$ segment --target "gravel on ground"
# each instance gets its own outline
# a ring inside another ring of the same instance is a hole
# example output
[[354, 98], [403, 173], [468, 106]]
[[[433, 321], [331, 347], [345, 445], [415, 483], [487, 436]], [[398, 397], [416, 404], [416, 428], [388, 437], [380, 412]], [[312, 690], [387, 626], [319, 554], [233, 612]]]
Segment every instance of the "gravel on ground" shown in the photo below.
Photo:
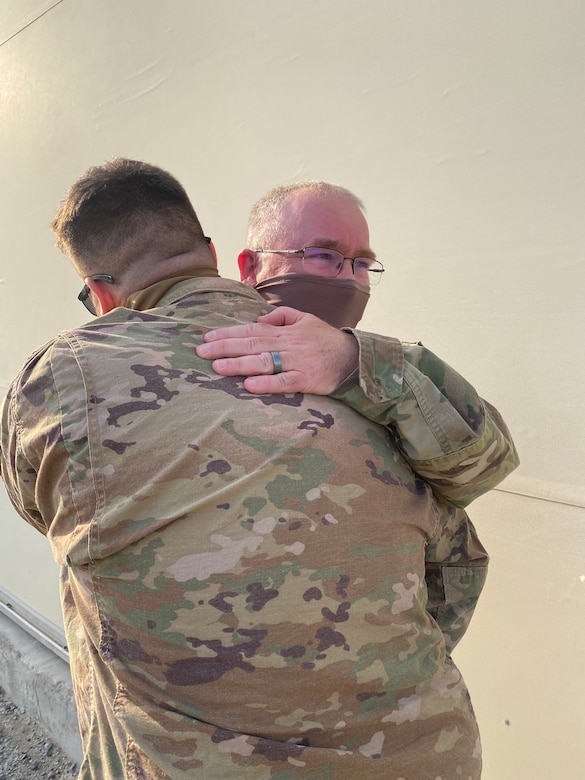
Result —
[[0, 780], [70, 780], [77, 777], [78, 769], [75, 763], [51, 740], [28, 714], [7, 698], [5, 693], [0, 687]]

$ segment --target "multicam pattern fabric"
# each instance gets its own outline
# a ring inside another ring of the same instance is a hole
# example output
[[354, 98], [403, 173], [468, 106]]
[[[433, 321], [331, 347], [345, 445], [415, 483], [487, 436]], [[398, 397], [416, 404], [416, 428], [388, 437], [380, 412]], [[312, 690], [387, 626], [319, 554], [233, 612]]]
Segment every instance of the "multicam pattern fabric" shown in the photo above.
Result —
[[2, 413], [2, 472], [11, 500], [21, 515], [48, 537], [61, 570], [62, 599], [84, 750], [81, 780], [189, 778], [275, 780], [316, 779], [467, 780], [480, 777], [481, 751], [476, 722], [464, 680], [448, 654], [442, 631], [427, 609], [425, 551], [447, 526], [465, 558], [473, 559], [469, 536], [456, 515], [411, 468], [384, 426], [374, 424], [337, 400], [306, 395], [249, 396], [237, 378], [218, 377], [193, 351], [206, 329], [253, 320], [268, 308], [253, 290], [225, 279], [183, 281], [164, 295], [156, 308], [141, 312], [119, 308], [85, 326], [63, 333], [35, 353], [11, 386]]
[[496, 486], [518, 466], [519, 460], [511, 435], [499, 412], [479, 395], [466, 379], [421, 344], [404, 343], [392, 338], [346, 328], [359, 342], [359, 371], [333, 395], [373, 421], [387, 426], [397, 448], [416, 473], [425, 479], [441, 502], [451, 506], [437, 533], [427, 544], [426, 559], [427, 607], [443, 631], [448, 652], [452, 652], [468, 628], [486, 579], [489, 558], [464, 508], [476, 498]]
[[392, 338], [344, 328], [355, 335], [360, 347], [359, 375], [348, 380], [333, 396], [342, 400], [373, 421], [388, 426], [403, 456], [416, 472], [426, 480], [440, 499], [457, 507], [464, 507], [497, 485], [518, 466], [519, 460], [510, 432], [498, 411], [486, 401], [480, 398], [473, 386], [453, 369], [421, 344], [404, 343]]

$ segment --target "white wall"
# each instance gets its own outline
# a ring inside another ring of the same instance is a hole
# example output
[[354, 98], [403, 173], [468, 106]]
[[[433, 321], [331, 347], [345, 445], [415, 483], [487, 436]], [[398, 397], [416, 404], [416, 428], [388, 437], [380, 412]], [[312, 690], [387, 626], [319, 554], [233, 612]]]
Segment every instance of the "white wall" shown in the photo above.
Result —
[[[476, 704], [485, 747], [485, 780], [579, 780], [585, 763], [585, 528], [583, 362], [585, 262], [585, 5], [577, 0], [367, 0], [214, 0], [1, 0], [0, 17], [0, 392], [30, 351], [57, 331], [86, 319], [76, 297], [81, 284], [53, 245], [48, 225], [66, 188], [90, 165], [121, 154], [167, 167], [182, 180], [220, 253], [222, 274], [235, 277], [235, 257], [243, 245], [247, 209], [270, 185], [319, 177], [350, 187], [367, 202], [373, 245], [388, 268], [361, 327], [423, 342], [458, 368], [502, 411], [514, 433], [523, 463], [499, 490], [479, 500], [471, 513], [492, 556], [491, 574], [472, 629], [457, 654]], [[55, 621], [59, 621], [56, 572], [43, 539], [16, 517], [2, 495], [0, 502], [3, 542], [0, 551], [0, 583]]]

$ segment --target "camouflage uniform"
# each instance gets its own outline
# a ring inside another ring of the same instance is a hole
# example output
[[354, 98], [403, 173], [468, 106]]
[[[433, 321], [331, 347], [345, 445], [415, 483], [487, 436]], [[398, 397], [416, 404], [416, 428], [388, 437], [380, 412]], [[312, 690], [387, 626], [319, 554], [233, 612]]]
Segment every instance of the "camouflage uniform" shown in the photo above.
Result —
[[428, 592], [427, 608], [443, 631], [447, 650], [450, 654], [467, 630], [486, 579], [489, 559], [472, 523], [463, 508], [476, 498], [499, 484], [519, 463], [517, 453], [508, 429], [497, 410], [481, 398], [466, 380], [421, 344], [404, 344], [395, 339], [345, 328], [354, 334], [359, 344], [359, 369], [334, 395], [373, 421], [388, 426], [394, 443], [415, 472], [429, 483], [437, 497], [448, 505], [445, 510], [449, 517], [427, 543], [425, 576]]
[[518, 457], [508, 429], [498, 411], [479, 396], [470, 383], [421, 344], [400, 343], [397, 339], [343, 328], [354, 334], [359, 344], [359, 374], [346, 381], [332, 397], [341, 399], [373, 421], [389, 426], [396, 443], [404, 457], [414, 470], [428, 482], [441, 500], [458, 507], [464, 507], [499, 483], [518, 466]]
[[322, 779], [455, 780], [480, 778], [480, 740], [467, 689], [447, 651], [441, 630], [426, 608], [425, 547], [444, 527], [456, 534], [458, 510], [437, 499], [427, 482], [415, 473], [386, 430], [335, 399], [298, 395], [249, 396], [237, 378], [219, 377], [193, 352], [205, 330], [253, 320], [270, 308], [251, 288], [222, 279], [191, 279], [174, 285], [147, 312], [118, 308], [87, 325], [63, 333], [33, 355], [11, 385], [2, 413], [2, 474], [14, 506], [26, 520], [47, 535], [61, 570], [62, 601], [84, 751], [82, 780], [234, 779]]

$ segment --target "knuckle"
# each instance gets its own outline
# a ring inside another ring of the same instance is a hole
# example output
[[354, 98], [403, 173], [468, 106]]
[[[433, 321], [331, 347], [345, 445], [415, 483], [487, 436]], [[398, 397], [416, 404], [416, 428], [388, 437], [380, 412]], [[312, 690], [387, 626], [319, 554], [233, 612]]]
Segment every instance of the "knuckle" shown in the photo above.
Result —
[[273, 373], [274, 367], [273, 361], [270, 352], [260, 352], [259, 356], [261, 363], [261, 367], [269, 374]]
[[296, 372], [283, 372], [282, 374], [278, 375], [278, 379], [281, 385], [284, 392], [296, 392], [298, 385], [298, 378]]

